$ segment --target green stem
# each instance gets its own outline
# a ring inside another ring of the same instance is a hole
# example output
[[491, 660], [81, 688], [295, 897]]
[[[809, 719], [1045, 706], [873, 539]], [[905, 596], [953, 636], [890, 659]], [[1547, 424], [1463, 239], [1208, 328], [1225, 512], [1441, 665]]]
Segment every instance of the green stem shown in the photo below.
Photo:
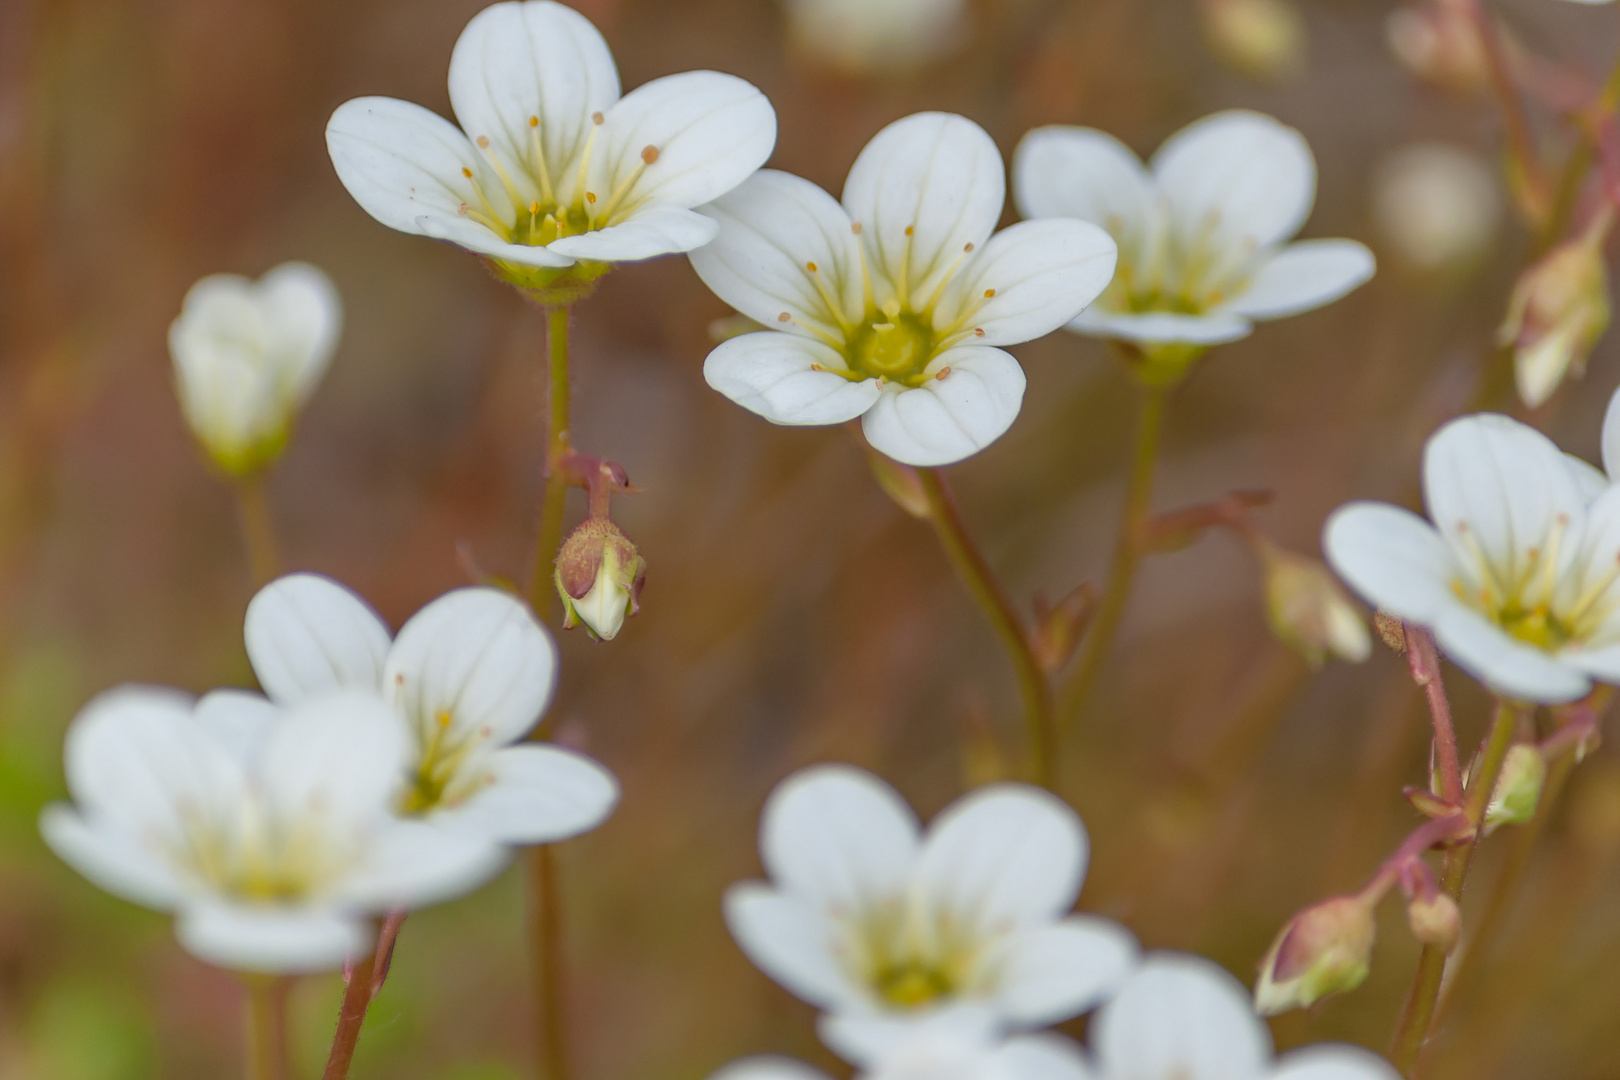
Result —
[[1059, 691], [1057, 713], [1060, 724], [1071, 726], [1079, 721], [1091, 697], [1124, 615], [1140, 554], [1140, 538], [1150, 513], [1153, 480], [1168, 388], [1144, 384], [1126, 496], [1115, 547], [1114, 560], [1104, 593], [1081, 648], [1080, 656]]
[[248, 1044], [248, 1080], [286, 1080], [288, 1074], [287, 1061], [287, 1000], [290, 982], [287, 978], [251, 975], [245, 979], [248, 995], [249, 1017]]
[[262, 473], [238, 479], [232, 486], [236, 496], [243, 537], [254, 587], [262, 587], [277, 576], [280, 560], [273, 521]]
[[569, 449], [570, 405], [569, 334], [571, 309], [568, 305], [546, 305], [548, 380], [548, 411], [545, 484], [529, 589], [529, 602], [538, 617], [555, 620], [559, 609], [553, 578], [553, 567], [561, 544], [568, 479], [563, 463]]
[[[1546, 192], [1545, 179], [1535, 140], [1523, 104], [1514, 81], [1506, 48], [1495, 20], [1485, 8], [1482, 0], [1467, 0], [1466, 6], [1477, 29], [1492, 90], [1503, 118], [1510, 159], [1534, 203], [1544, 198]], [[1540, 209], [1545, 210], [1545, 204], [1541, 202]]]
[[[1474, 838], [1451, 849], [1445, 855], [1441, 887], [1454, 901], [1461, 896], [1486, 810], [1518, 727], [1518, 719], [1514, 707], [1499, 702], [1479, 768], [1467, 787], [1464, 813], [1475, 834]], [[1410, 1078], [1431, 1028], [1446, 963], [1446, 952], [1434, 946], [1426, 945], [1421, 952], [1415, 979], [1392, 1040], [1390, 1059], [1403, 1076]]]
[[1000, 638], [1017, 676], [1026, 722], [1032, 775], [1043, 787], [1054, 789], [1056, 773], [1055, 737], [1050, 686], [1032, 648], [1028, 632], [985, 559], [966, 530], [953, 495], [942, 474], [937, 469], [923, 468], [916, 470], [928, 504], [929, 518], [951, 565]]
[[541, 1080], [567, 1080], [569, 1073], [563, 1000], [564, 964], [562, 953], [562, 915], [560, 906], [559, 873], [555, 854], [550, 845], [536, 845], [525, 852], [529, 905], [529, 932], [536, 996], [536, 1030]]

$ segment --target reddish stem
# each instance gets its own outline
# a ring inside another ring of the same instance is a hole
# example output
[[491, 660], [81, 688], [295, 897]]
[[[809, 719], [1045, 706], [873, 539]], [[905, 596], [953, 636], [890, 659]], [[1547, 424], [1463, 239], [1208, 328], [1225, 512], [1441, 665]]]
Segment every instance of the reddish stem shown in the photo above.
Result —
[[1464, 798], [1457, 745], [1449, 705], [1444, 688], [1438, 651], [1432, 635], [1426, 630], [1408, 623], [1404, 627], [1408, 664], [1413, 679], [1424, 691], [1432, 717], [1435, 747], [1441, 774], [1441, 796], [1450, 804], [1460, 806]]

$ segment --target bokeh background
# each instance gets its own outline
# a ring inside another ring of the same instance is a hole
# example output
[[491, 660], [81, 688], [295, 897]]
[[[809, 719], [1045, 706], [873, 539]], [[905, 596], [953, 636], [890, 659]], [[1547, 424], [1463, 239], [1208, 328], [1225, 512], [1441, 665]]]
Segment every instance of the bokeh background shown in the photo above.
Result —
[[[341, 189], [323, 148], [325, 118], [347, 97], [381, 92], [447, 111], [447, 57], [477, 0], [0, 0], [0, 1076], [10, 1080], [187, 1080], [237, 1074], [242, 1043], [238, 986], [179, 950], [166, 919], [104, 896], [48, 855], [35, 830], [39, 807], [60, 795], [63, 728], [90, 694], [120, 681], [252, 685], [239, 630], [251, 588], [231, 499], [186, 435], [173, 393], [165, 332], [192, 280], [307, 258], [334, 275], [349, 315], [340, 354], [269, 485], [286, 562], [352, 583], [395, 624], [477, 568], [516, 576], [526, 568], [540, 486], [543, 318], [459, 250], [378, 226]], [[930, 815], [968, 785], [1016, 769], [1021, 735], [1015, 688], [993, 636], [958, 588], [928, 529], [887, 501], [846, 431], [774, 429], [707, 389], [700, 376], [712, 321], [727, 314], [679, 257], [618, 269], [577, 312], [575, 444], [621, 461], [643, 491], [616, 509], [651, 565], [643, 611], [611, 645], [564, 634], [558, 729], [619, 774], [625, 801], [604, 829], [563, 848], [574, 1064], [581, 1080], [697, 1079], [736, 1055], [774, 1049], [842, 1070], [814, 1039], [811, 1012], [752, 969], [724, 932], [719, 899], [728, 882], [757, 874], [756, 815], [769, 787], [801, 764], [840, 759], [876, 769]], [[1257, 520], [1285, 546], [1315, 554], [1324, 515], [1351, 496], [1412, 499], [1422, 438], [1470, 402], [1528, 239], [1511, 220], [1467, 270], [1431, 275], [1405, 268], [1371, 214], [1381, 162], [1407, 143], [1438, 139], [1496, 159], [1500, 125], [1487, 99], [1427, 90], [1390, 57], [1384, 2], [1299, 0], [1308, 50], [1291, 76], [1259, 81], [1221, 62], [1195, 0], [975, 0], [960, 48], [908, 75], [833, 72], [792, 46], [782, 11], [768, 0], [579, 0], [614, 48], [625, 84], [707, 66], [750, 78], [776, 103], [781, 133], [773, 163], [837, 190], [856, 152], [883, 123], [923, 108], [957, 110], [984, 124], [1008, 154], [1027, 128], [1055, 121], [1104, 127], [1143, 152], [1199, 115], [1237, 105], [1270, 111], [1308, 135], [1322, 174], [1309, 236], [1357, 236], [1380, 251], [1380, 276], [1348, 299], [1218, 350], [1174, 398], [1155, 506], [1166, 509], [1251, 487], [1277, 494]], [[1064, 755], [1064, 791], [1086, 818], [1095, 855], [1081, 906], [1123, 919], [1149, 946], [1202, 950], [1248, 981], [1272, 935], [1292, 910], [1361, 882], [1418, 818], [1399, 795], [1426, 770], [1426, 716], [1399, 659], [1381, 649], [1367, 664], [1310, 670], [1267, 632], [1254, 556], [1228, 533], [1148, 561], [1100, 696]], [[1606, 749], [1581, 766], [1538, 847], [1508, 919], [1437, 1041], [1433, 1077], [1597, 1080], [1620, 1072], [1620, 762]], [[1018, 349], [1031, 389], [1012, 433], [950, 474], [990, 558], [1020, 599], [1102, 579], [1116, 522], [1134, 387], [1106, 347], [1063, 333]], [[532, 1074], [519, 873], [473, 897], [411, 918], [361, 1043], [354, 1075], [409, 1080], [499, 1080]], [[1273, 1024], [1279, 1046], [1336, 1037], [1383, 1049], [1418, 951], [1391, 902], [1366, 986]], [[1615, 12], [1545, 0], [1502, 5], [1520, 38], [1582, 72], [1604, 72], [1620, 39]], [[1595, 457], [1600, 418], [1620, 371], [1606, 342], [1585, 376], [1532, 417], [1571, 450]], [[312, 1076], [329, 1040], [341, 984], [336, 976], [302, 981], [294, 997], [297, 1066]], [[1465, 742], [1481, 735], [1487, 703], [1454, 671], [1450, 680]], [[1465, 911], [1476, 914], [1507, 843], [1486, 843]]]

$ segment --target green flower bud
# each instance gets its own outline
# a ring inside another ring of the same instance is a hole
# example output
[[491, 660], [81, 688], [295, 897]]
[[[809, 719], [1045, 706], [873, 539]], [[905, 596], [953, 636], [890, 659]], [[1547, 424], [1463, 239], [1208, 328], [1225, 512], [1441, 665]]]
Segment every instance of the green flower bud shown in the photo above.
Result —
[[1370, 955], [1377, 931], [1372, 906], [1357, 895], [1332, 898], [1298, 913], [1281, 931], [1263, 962], [1255, 991], [1255, 1010], [1265, 1017], [1309, 1005], [1328, 995], [1353, 990], [1364, 981], [1370, 971]]
[[1282, 641], [1299, 651], [1315, 667], [1330, 654], [1349, 662], [1364, 662], [1371, 654], [1371, 639], [1367, 625], [1335, 578], [1321, 561], [1273, 547], [1268, 541], [1261, 549], [1266, 576], [1265, 589], [1268, 616], [1274, 632]]
[[1525, 824], [1534, 817], [1547, 772], [1547, 762], [1538, 748], [1529, 744], [1519, 744], [1510, 748], [1486, 811], [1484, 825], [1487, 832], [1503, 824]]
[[558, 555], [554, 579], [565, 610], [564, 629], [583, 623], [593, 638], [610, 641], [618, 634], [626, 617], [639, 611], [639, 595], [644, 583], [646, 565], [633, 544], [613, 522], [605, 517], [592, 517], [585, 520], [565, 541]]

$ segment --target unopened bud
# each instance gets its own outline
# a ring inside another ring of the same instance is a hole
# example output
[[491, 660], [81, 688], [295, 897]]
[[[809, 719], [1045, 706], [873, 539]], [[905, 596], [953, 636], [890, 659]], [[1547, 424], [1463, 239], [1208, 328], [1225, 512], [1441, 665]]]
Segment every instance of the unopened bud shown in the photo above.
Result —
[[1488, 832], [1503, 824], [1517, 825], [1527, 823], [1534, 817], [1547, 772], [1546, 759], [1537, 747], [1529, 744], [1517, 744], [1510, 748], [1503, 764], [1502, 770], [1485, 813], [1484, 828]]
[[1377, 932], [1372, 905], [1356, 895], [1333, 898], [1299, 912], [1282, 930], [1263, 962], [1255, 991], [1255, 1010], [1266, 1016], [1309, 1006], [1327, 995], [1353, 990], [1363, 982], [1370, 971], [1370, 955]]
[[1267, 542], [1260, 548], [1266, 574], [1265, 589], [1268, 616], [1274, 632], [1283, 641], [1296, 649], [1313, 665], [1318, 665], [1330, 654], [1350, 662], [1364, 662], [1372, 652], [1368, 628], [1344, 590], [1322, 561], [1280, 549]]
[[1498, 343], [1514, 348], [1515, 376], [1520, 398], [1532, 408], [1545, 402], [1569, 374], [1583, 375], [1588, 355], [1609, 324], [1608, 276], [1602, 248], [1614, 215], [1607, 206], [1583, 235], [1564, 241], [1522, 274], [1513, 292], [1506, 317], [1498, 333]]
[[639, 611], [639, 596], [645, 579], [645, 563], [632, 543], [612, 521], [605, 517], [593, 516], [585, 520], [564, 542], [556, 562], [555, 582], [565, 610], [564, 629], [583, 623], [590, 634], [600, 640], [611, 640], [618, 634], [626, 617]]
[[1461, 929], [1461, 919], [1459, 907], [1450, 896], [1442, 892], [1434, 891], [1428, 897], [1416, 896], [1409, 901], [1407, 910], [1409, 925], [1414, 936], [1423, 944], [1433, 946], [1448, 954], [1454, 950], [1459, 940]]
[[1449, 91], [1465, 94], [1483, 93], [1488, 89], [1490, 76], [1488, 62], [1476, 25], [1461, 0], [1428, 0], [1398, 9], [1390, 14], [1386, 26], [1388, 43], [1397, 60], [1418, 78]]
[[1379, 609], [1374, 615], [1373, 624], [1380, 638], [1386, 646], [1398, 654], [1404, 656], [1407, 650], [1404, 621]]
[[966, 0], [784, 0], [792, 42], [798, 51], [813, 61], [855, 74], [882, 76], [900, 74], [950, 52], [965, 39], [970, 11]]
[[1262, 80], [1280, 80], [1296, 73], [1304, 67], [1306, 40], [1304, 20], [1291, 0], [1205, 0], [1201, 5], [1205, 38], [1218, 60], [1242, 74]]

